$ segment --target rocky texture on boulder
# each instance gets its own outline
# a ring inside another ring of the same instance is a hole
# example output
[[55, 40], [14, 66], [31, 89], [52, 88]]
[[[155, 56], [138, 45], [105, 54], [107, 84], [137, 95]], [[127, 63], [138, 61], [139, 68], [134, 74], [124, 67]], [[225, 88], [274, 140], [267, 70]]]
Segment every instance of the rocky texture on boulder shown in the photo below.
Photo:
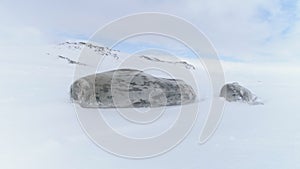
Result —
[[156, 77], [138, 70], [128, 69], [120, 69], [91, 75], [78, 79], [71, 85], [70, 92], [71, 100], [83, 107], [88, 108], [108, 108], [121, 107], [125, 108], [132, 107], [153, 107], [177, 105], [191, 103], [195, 101], [196, 95], [192, 87], [181, 80], [175, 79], [169, 79]]
[[258, 97], [251, 92], [251, 91], [244, 87], [240, 85], [236, 82], [233, 83], [225, 84], [222, 88], [220, 93], [220, 97], [224, 97], [227, 101], [232, 102], [242, 102], [247, 103], [252, 105], [263, 104]]

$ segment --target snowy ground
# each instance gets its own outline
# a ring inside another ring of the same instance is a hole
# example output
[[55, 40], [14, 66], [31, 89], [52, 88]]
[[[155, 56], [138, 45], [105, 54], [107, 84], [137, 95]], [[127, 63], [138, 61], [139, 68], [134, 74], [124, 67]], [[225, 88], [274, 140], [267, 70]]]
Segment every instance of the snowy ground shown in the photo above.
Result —
[[[300, 70], [296, 65], [276, 63], [270, 64], [239, 63], [226, 61], [222, 62], [225, 72], [226, 82], [236, 81], [247, 87], [264, 100], [265, 106], [251, 106], [239, 103], [226, 103], [222, 121], [214, 136], [204, 145], [196, 144], [206, 115], [200, 112], [197, 122], [189, 136], [178, 147], [159, 157], [142, 160], [132, 160], [120, 158], [110, 154], [97, 147], [85, 134], [80, 126], [73, 106], [70, 102], [68, 93], [69, 87], [73, 80], [74, 66], [57, 57], [57, 49], [47, 46], [41, 46], [21, 48], [6, 46], [1, 46], [0, 69], [0, 102], [1, 106], [0, 111], [0, 168], [7, 169], [51, 169], [55, 168], [70, 169], [94, 168], [117, 169], [131, 169], [135, 168], [142, 169], [164, 168], [177, 169], [197, 169], [202, 168], [211, 169], [287, 169], [300, 168], [299, 160], [300, 154], [300, 106], [298, 102], [300, 98], [299, 80]], [[76, 51], [69, 50], [69, 55], [76, 54]], [[202, 106], [206, 107], [208, 103], [204, 101]]]

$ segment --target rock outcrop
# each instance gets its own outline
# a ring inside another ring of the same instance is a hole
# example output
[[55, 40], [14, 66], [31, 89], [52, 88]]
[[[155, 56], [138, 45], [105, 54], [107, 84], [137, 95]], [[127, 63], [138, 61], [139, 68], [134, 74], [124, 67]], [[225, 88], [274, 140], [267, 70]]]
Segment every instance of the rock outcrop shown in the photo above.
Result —
[[177, 105], [191, 103], [195, 101], [196, 95], [192, 87], [187, 84], [182, 80], [174, 79], [159, 78], [138, 70], [128, 69], [119, 69], [111, 71], [99, 73], [81, 78], [75, 81], [71, 86], [70, 92], [71, 100], [83, 107], [88, 108], [108, 108], [121, 107], [125, 108], [132, 107], [153, 107]]
[[220, 93], [220, 97], [224, 97], [227, 101], [232, 102], [242, 102], [247, 103], [252, 105], [263, 104], [258, 97], [251, 92], [251, 91], [244, 87], [240, 85], [236, 82], [233, 83], [225, 84], [222, 88]]

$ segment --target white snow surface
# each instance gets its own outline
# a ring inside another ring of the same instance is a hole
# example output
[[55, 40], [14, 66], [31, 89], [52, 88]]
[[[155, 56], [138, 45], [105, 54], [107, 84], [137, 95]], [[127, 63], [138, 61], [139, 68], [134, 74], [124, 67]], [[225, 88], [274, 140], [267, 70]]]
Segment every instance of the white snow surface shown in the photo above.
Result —
[[[74, 107], [69, 98], [69, 88], [72, 83], [75, 65], [70, 64], [66, 61], [58, 58], [58, 54], [77, 60], [80, 53], [80, 49], [71, 49], [55, 46], [28, 46], [24, 47], [12, 46], [1, 46], [0, 69], [0, 105], [0, 131], [1, 135], [0, 142], [0, 168], [7, 169], [81, 169], [85, 168], [92, 169], [151, 169], [155, 168], [174, 169], [287, 169], [300, 168], [299, 158], [300, 154], [300, 106], [299, 101], [300, 69], [293, 64], [273, 63], [246, 63], [222, 61], [225, 74], [226, 82], [236, 81], [248, 88], [263, 100], [265, 105], [255, 106], [239, 103], [226, 103], [222, 120], [219, 127], [209, 141], [202, 145], [197, 142], [206, 117], [210, 102], [209, 82], [206, 82], [205, 72], [198, 80], [203, 83], [204, 89], [199, 89], [199, 95], [198, 100], [200, 104], [199, 115], [191, 132], [183, 142], [166, 154], [153, 158], [138, 160], [120, 158], [108, 153], [97, 146], [89, 139], [81, 128]], [[144, 137], [156, 135], [168, 128], [177, 117], [176, 107], [169, 107], [162, 119], [158, 121], [159, 125], [149, 125], [138, 127], [125, 121], [111, 110], [107, 110], [103, 113], [108, 122], [122, 133], [137, 137]], [[103, 70], [111, 69], [117, 66], [118, 59], [112, 57], [104, 63]], [[184, 59], [188, 62], [193, 64], [196, 68], [202, 69], [197, 61]]]

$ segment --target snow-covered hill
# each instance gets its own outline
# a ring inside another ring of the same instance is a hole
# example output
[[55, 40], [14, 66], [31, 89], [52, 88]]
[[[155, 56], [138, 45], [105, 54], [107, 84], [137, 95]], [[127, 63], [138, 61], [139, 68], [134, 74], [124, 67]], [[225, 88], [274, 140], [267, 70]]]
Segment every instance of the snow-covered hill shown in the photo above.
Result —
[[[199, 75], [198, 81], [203, 83], [199, 90], [200, 112], [198, 118], [190, 134], [180, 145], [164, 155], [154, 158], [142, 160], [134, 160], [119, 158], [104, 151], [91, 142], [81, 128], [72, 104], [69, 99], [69, 88], [74, 80], [74, 72], [75, 66], [89, 67], [89, 63], [81, 63], [77, 65], [82, 46], [87, 44], [76, 42], [50, 46], [27, 46], [22, 48], [15, 46], [1, 46], [0, 69], [0, 105], [0, 131], [1, 135], [0, 144], [0, 166], [8, 166], [12, 169], [23, 168], [37, 169], [70, 168], [105, 168], [109, 169], [116, 168], [130, 169], [135, 168], [151, 169], [156, 168], [170, 168], [179, 169], [183, 168], [192, 169], [206, 168], [213, 169], [248, 169], [261, 168], [266, 169], [299, 168], [298, 158], [300, 154], [300, 128], [299, 123], [300, 117], [299, 68], [290, 64], [269, 64], [265, 63], [257, 64], [222, 61], [227, 82], [237, 81], [244, 86], [249, 88], [264, 100], [265, 106], [251, 106], [239, 103], [226, 103], [223, 118], [219, 127], [213, 137], [203, 145], [196, 144], [209, 108], [210, 100], [209, 86], [207, 78]], [[167, 129], [177, 117], [177, 107], [170, 107], [156, 125], [135, 126], [125, 121], [112, 110], [106, 110], [103, 114], [109, 124], [120, 132], [129, 136], [140, 137], [146, 137], [156, 135]], [[99, 71], [107, 69], [114, 69], [122, 63], [122, 59], [126, 54], [106, 48], [98, 48], [91, 46], [96, 55], [102, 56], [107, 55]], [[148, 59], [142, 56], [136, 62], [167, 64], [180, 67], [190, 71], [203, 70], [197, 63], [185, 58], [180, 61], [173, 62], [152, 56]]]

